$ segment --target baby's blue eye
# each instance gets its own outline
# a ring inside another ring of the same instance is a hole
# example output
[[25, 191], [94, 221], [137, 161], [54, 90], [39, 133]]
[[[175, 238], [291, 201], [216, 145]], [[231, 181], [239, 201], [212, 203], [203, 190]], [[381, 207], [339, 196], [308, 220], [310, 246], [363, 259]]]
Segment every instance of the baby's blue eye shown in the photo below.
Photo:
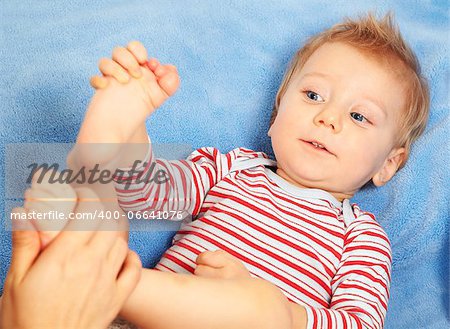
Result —
[[323, 101], [323, 100], [320, 95], [312, 91], [306, 91], [306, 94], [309, 99], [319, 102]]
[[364, 116], [358, 113], [354, 112], [353, 112], [349, 115], [353, 116], [351, 117], [356, 120], [361, 122], [368, 121]]

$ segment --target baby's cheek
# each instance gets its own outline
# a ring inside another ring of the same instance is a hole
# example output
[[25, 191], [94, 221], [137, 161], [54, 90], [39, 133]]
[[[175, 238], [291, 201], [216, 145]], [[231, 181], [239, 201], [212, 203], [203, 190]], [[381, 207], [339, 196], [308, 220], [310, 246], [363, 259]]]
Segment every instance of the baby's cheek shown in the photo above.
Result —
[[372, 178], [375, 173], [376, 169], [373, 156], [369, 153], [356, 154], [348, 159], [345, 170], [343, 172], [344, 174], [340, 178], [343, 182], [347, 184], [346, 190], [358, 190]]

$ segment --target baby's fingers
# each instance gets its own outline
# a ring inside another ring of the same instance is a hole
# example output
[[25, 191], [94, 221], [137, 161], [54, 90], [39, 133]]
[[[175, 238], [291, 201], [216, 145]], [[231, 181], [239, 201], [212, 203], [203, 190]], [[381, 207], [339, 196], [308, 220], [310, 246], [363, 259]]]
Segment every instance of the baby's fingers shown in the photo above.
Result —
[[99, 62], [99, 69], [104, 76], [111, 76], [121, 83], [126, 84], [129, 80], [129, 75], [126, 69], [119, 64], [119, 63], [114, 60], [106, 58], [102, 58]]
[[194, 271], [194, 275], [203, 277], [212, 278], [217, 278], [221, 277], [221, 273], [220, 269], [215, 268], [207, 265], [197, 265]]
[[160, 86], [168, 96], [172, 96], [176, 91], [178, 88], [180, 84], [180, 79], [178, 74], [172, 71], [168, 71], [167, 73], [158, 78], [158, 82]]
[[159, 63], [159, 62], [156, 58], [152, 58], [146, 63], [146, 67], [150, 69], [154, 74], [158, 83], [161, 88], [166, 94], [167, 96], [171, 96], [175, 93], [178, 88], [180, 83], [180, 79], [177, 70], [175, 66], [170, 64], [163, 65]]
[[161, 65], [159, 61], [155, 58], [151, 58], [147, 61], [149, 62], [143, 63], [153, 72], [154, 72], [158, 66], [159, 67]]
[[160, 78], [169, 73], [173, 73], [177, 75], [178, 75], [177, 67], [171, 64], [166, 64], [164, 65], [159, 62], [156, 58], [152, 58], [147, 62], [147, 67], [154, 73], [157, 78]]

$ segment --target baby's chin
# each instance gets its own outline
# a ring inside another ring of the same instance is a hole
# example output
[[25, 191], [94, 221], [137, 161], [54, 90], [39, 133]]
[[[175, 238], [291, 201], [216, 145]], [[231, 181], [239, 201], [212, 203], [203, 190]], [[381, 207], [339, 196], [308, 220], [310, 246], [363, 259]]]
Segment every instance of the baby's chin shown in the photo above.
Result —
[[292, 185], [299, 188], [308, 189], [318, 189], [325, 190], [329, 187], [318, 177], [316, 178], [301, 172], [295, 171], [297, 172], [290, 172], [289, 170], [285, 170], [280, 168], [278, 168], [276, 173], [281, 177]]
[[[301, 188], [322, 190], [334, 196], [337, 200], [341, 202], [345, 199], [349, 199], [353, 197], [355, 193], [360, 189], [358, 188], [349, 186], [348, 184], [339, 184], [339, 182], [331, 182], [318, 175], [312, 177], [302, 176], [298, 175], [296, 180], [291, 179], [290, 183], [296, 186]], [[288, 179], [282, 177], [286, 180]]]

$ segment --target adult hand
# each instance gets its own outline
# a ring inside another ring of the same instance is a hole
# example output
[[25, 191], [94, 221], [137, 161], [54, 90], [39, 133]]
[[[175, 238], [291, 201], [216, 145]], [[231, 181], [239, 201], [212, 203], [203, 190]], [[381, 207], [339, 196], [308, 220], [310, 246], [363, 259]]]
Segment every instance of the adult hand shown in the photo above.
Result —
[[[102, 231], [102, 223], [93, 231], [75, 231], [77, 223], [69, 222], [66, 228], [40, 254], [40, 241], [38, 232], [33, 230], [31, 223], [21, 220], [22, 227], [13, 230], [13, 250], [11, 264], [5, 283], [0, 312], [0, 328], [106, 328], [116, 316], [123, 304], [134, 289], [140, 277], [141, 265], [138, 255], [128, 249], [127, 243], [122, 239], [117, 231]], [[25, 209], [16, 207], [15, 212], [26, 213]]]

